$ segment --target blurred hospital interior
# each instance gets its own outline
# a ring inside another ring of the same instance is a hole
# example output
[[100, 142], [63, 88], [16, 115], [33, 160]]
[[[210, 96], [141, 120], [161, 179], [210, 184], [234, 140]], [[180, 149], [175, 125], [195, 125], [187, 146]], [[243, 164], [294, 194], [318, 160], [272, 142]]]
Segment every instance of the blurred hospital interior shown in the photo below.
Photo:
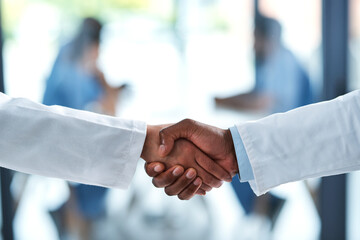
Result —
[[[124, 118], [141, 120], [151, 124], [175, 123], [187, 117], [222, 128], [228, 128], [242, 122], [259, 119], [273, 113], [285, 112], [298, 107], [335, 97], [360, 88], [360, 0], [243, 0], [239, 1], [221, 0], [90, 0], [86, 1], [32, 0], [1, 0], [2, 77], [5, 93], [13, 97], [23, 97], [48, 105], [57, 105]], [[128, 190], [102, 188], [1, 169], [1, 239], [34, 240], [183, 240], [297, 240], [360, 239], [360, 188], [360, 174], [356, 172], [350, 174], [285, 184], [260, 197], [256, 197], [247, 183], [240, 183], [237, 177], [203, 196], [197, 196], [188, 201], [181, 201], [176, 196], [168, 197], [162, 189], [154, 188], [150, 179], [144, 171], [144, 161], [139, 159], [137, 172]]]

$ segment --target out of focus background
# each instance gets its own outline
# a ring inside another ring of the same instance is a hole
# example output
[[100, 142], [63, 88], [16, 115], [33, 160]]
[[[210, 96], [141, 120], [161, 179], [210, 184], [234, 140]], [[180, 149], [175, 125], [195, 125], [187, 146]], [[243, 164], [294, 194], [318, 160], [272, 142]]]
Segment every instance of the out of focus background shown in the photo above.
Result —
[[[191, 118], [224, 128], [246, 121], [260, 118], [272, 113], [284, 112], [297, 107], [336, 97], [360, 87], [360, 0], [243, 0], [239, 1], [221, 0], [90, 0], [86, 1], [32, 0], [1, 0], [2, 57], [2, 77], [5, 88], [0, 90], [13, 97], [24, 97], [49, 105], [54, 104], [126, 118], [142, 120], [152, 124], [176, 122], [184, 118]], [[144, 161], [139, 159], [139, 166], [129, 190], [108, 189], [70, 183], [59, 180], [1, 170], [2, 239], [37, 240], [117, 239], [134, 240], [167, 240], [186, 239], [190, 240], [313, 239], [360, 239], [360, 203], [360, 173], [355, 173], [283, 185], [257, 199], [247, 184], [240, 184], [237, 179], [219, 189], [215, 189], [204, 197], [196, 197], [189, 201], [181, 201], [174, 197], [166, 196], [163, 190], [154, 188], [143, 170]]]

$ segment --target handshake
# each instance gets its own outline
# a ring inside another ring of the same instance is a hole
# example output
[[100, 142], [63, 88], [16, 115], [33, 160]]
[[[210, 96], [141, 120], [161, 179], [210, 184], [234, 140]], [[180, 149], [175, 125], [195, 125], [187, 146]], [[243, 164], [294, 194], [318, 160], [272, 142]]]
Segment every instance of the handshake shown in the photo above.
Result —
[[191, 198], [195, 195], [204, 195], [214, 187], [217, 188], [221, 186], [223, 181], [231, 182], [233, 176], [238, 173], [238, 168], [233, 141], [230, 130], [220, 129], [188, 119], [182, 121], [173, 125], [158, 125], [156, 126], [148, 125], [146, 138], [141, 156], [146, 162], [145, 169], [148, 175], [153, 178], [154, 187], [165, 188], [166, 195], [176, 195], [182, 200], [187, 200]]

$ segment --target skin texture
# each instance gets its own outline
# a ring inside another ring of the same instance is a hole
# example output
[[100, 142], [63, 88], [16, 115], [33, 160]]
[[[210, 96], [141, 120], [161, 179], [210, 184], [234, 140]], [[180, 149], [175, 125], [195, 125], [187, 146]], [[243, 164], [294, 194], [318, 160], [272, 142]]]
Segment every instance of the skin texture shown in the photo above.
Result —
[[[171, 152], [176, 140], [182, 138], [186, 139], [190, 141], [217, 163], [225, 169], [231, 177], [223, 180], [227, 181], [231, 181], [231, 178], [238, 173], [238, 168], [236, 159], [234, 146], [230, 130], [226, 130], [207, 125], [190, 119], [186, 119], [178, 123], [167, 127], [161, 130], [160, 133], [161, 145], [159, 149], [159, 156], [165, 156]], [[199, 165], [209, 172], [214, 173], [213, 165], [204, 162], [198, 161]]]
[[[188, 199], [192, 197], [194, 193], [200, 189], [199, 194], [204, 194], [204, 191], [210, 191], [212, 187], [219, 187], [223, 184], [221, 179], [229, 179], [230, 177], [228, 173], [194, 145], [190, 142], [183, 139], [179, 139], [173, 143], [172, 148], [166, 155], [160, 156], [159, 151], [160, 142], [159, 131], [165, 126], [153, 126], [149, 125], [147, 129], [147, 134], [141, 156], [148, 164], [155, 163], [154, 167], [160, 165], [161, 170], [168, 169], [165, 173], [158, 174], [152, 183], [157, 187], [162, 187], [166, 184], [165, 192], [169, 195], [177, 195], [181, 199]], [[207, 171], [204, 170], [201, 164], [208, 167], [212, 171], [211, 174]], [[176, 165], [180, 165], [183, 167], [182, 171], [177, 168]], [[172, 176], [170, 180], [167, 179], [169, 175]], [[195, 177], [198, 175], [199, 179]], [[146, 165], [146, 170], [148, 165]]]
[[[176, 192], [180, 192], [184, 191], [182, 195], [178, 198], [188, 199], [192, 198], [195, 194], [202, 195], [206, 195], [206, 191], [200, 188], [196, 188], [196, 186], [192, 186], [189, 184], [194, 184], [194, 179], [189, 179], [188, 182], [181, 185], [180, 184], [172, 185], [178, 178], [186, 176], [184, 173], [184, 169], [181, 165], [177, 165], [165, 171], [165, 167], [164, 164], [157, 162], [151, 163], [145, 163], [145, 170], [150, 177], [153, 177], [153, 184], [159, 188], [164, 188], [165, 192], [170, 196], [171, 191]], [[179, 170], [174, 171], [175, 167]]]
[[[179, 139], [186, 139], [190, 141], [210, 157], [215, 162], [202, 161], [202, 158], [195, 158], [196, 162], [204, 169], [214, 175], [218, 169], [214, 167], [218, 164], [227, 171], [228, 177], [220, 179], [230, 182], [233, 176], [238, 173], [238, 169], [233, 142], [230, 131], [203, 124], [190, 119], [186, 119], [178, 123], [167, 127], [161, 130], [159, 134], [160, 136], [161, 145], [159, 148], [159, 155], [162, 157], [166, 156], [173, 151], [174, 147]], [[178, 189], [182, 189], [182, 196], [189, 200], [194, 194], [194, 188], [188, 189], [188, 185], [173, 184], [183, 175], [176, 176], [168, 171], [162, 172], [166, 168], [160, 163], [155, 162], [151, 165], [147, 165], [145, 168], [149, 176], [153, 177], [153, 183], [158, 183], [160, 187], [165, 187], [165, 189], [175, 187]], [[201, 195], [205, 194], [200, 189], [196, 193]], [[157, 171], [155, 171], [155, 167], [157, 167]]]
[[268, 110], [269, 108], [270, 110], [274, 103], [274, 99], [271, 96], [264, 93], [262, 94], [256, 93], [254, 90], [253, 92], [242, 94], [240, 94], [224, 98], [217, 98], [216, 96], [215, 101], [216, 105], [220, 107], [224, 107], [236, 110], [262, 111]]

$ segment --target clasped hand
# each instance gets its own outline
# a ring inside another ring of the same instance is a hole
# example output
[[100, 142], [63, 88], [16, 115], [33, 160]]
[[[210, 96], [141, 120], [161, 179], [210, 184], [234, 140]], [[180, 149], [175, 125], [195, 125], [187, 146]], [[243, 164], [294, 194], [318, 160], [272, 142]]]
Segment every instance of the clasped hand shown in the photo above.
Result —
[[221, 186], [224, 181], [230, 182], [232, 178], [238, 171], [234, 148], [230, 131], [214, 127], [188, 119], [182, 121], [173, 125], [166, 125], [148, 126], [147, 133], [141, 157], [146, 161], [145, 166], [145, 170], [150, 177], [153, 177], [153, 183], [155, 187], [164, 188], [166, 195], [177, 195], [180, 199], [185, 200], [192, 198], [195, 194], [204, 195], [213, 188], [217, 188]]

